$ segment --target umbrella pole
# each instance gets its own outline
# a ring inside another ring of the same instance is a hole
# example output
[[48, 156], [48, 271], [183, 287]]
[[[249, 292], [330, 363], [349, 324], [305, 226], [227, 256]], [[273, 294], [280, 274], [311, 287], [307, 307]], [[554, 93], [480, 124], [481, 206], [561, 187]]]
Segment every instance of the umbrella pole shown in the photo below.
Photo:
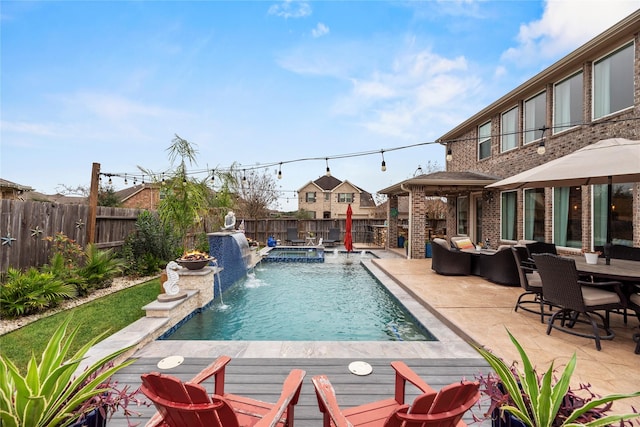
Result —
[[606, 241], [604, 247], [604, 251], [605, 255], [606, 265], [610, 265], [611, 245], [612, 211], [612, 192], [613, 188], [612, 183], [612, 176], [608, 176], [607, 197], [607, 220]]

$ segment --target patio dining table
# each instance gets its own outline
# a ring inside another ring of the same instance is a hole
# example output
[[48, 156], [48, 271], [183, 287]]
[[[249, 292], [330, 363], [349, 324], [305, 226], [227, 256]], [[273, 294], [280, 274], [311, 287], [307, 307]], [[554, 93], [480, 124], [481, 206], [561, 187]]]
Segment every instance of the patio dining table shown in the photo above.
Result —
[[578, 272], [591, 275], [599, 278], [620, 281], [627, 283], [640, 283], [640, 261], [636, 261], [619, 259], [611, 259], [610, 263], [608, 266], [603, 259], [598, 259], [598, 264], [588, 264], [583, 256], [578, 257], [572, 257], [575, 261]]

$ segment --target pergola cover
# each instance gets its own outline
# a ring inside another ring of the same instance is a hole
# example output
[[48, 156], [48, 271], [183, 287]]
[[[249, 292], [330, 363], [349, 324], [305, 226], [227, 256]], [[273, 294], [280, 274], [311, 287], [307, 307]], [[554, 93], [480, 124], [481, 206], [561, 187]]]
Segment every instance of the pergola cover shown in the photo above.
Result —
[[378, 193], [393, 196], [409, 195], [410, 187], [423, 186], [427, 195], [441, 196], [445, 196], [473, 190], [481, 190], [488, 185], [500, 180], [501, 178], [485, 174], [474, 172], [460, 172], [439, 171], [431, 173], [416, 176], [378, 191]]

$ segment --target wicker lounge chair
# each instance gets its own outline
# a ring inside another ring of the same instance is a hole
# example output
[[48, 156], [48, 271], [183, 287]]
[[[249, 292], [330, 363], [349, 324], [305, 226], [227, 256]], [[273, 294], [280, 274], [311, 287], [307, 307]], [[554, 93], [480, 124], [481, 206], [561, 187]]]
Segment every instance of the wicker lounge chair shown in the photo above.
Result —
[[306, 242], [304, 241], [306, 240], [298, 238], [298, 233], [297, 228], [288, 228], [287, 231], [287, 237], [286, 242], [290, 243], [292, 245], [302, 245]]
[[340, 243], [340, 229], [336, 228], [330, 228], [329, 231], [328, 238], [322, 241], [325, 246], [335, 246]]
[[446, 240], [438, 238], [433, 240], [432, 249], [432, 268], [436, 273], [444, 275], [471, 275], [471, 259], [472, 255], [470, 253], [457, 250], [450, 249]]

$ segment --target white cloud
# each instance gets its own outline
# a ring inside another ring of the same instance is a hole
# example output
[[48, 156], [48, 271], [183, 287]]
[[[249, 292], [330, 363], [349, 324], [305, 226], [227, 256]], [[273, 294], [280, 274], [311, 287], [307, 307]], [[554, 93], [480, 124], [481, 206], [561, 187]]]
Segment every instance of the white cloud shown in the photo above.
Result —
[[558, 58], [583, 44], [635, 11], [640, 7], [640, 0], [547, 0], [544, 9], [543, 15], [541, 19], [521, 25], [517, 38], [518, 44], [504, 52], [502, 56], [503, 60], [522, 65], [530, 65]]
[[284, 2], [270, 6], [268, 14], [277, 16], [282, 17], [286, 19], [291, 18], [300, 18], [308, 16], [312, 14], [311, 6], [306, 2], [301, 2], [290, 0], [285, 0]]
[[428, 50], [398, 54], [386, 71], [375, 71], [364, 77], [351, 79], [352, 91], [337, 101], [334, 107], [334, 113], [353, 116], [360, 121], [360, 125], [373, 132], [394, 137], [418, 140], [425, 139], [425, 132], [433, 122], [441, 123], [458, 120], [459, 114], [463, 114], [461, 106], [467, 104], [463, 100], [475, 92], [480, 84], [480, 78], [469, 72], [466, 58], [460, 57], [451, 59], [440, 56]]
[[318, 23], [316, 27], [312, 30], [312, 35], [315, 39], [316, 38], [323, 36], [329, 33], [330, 31], [328, 27], [324, 24], [322, 23]]

